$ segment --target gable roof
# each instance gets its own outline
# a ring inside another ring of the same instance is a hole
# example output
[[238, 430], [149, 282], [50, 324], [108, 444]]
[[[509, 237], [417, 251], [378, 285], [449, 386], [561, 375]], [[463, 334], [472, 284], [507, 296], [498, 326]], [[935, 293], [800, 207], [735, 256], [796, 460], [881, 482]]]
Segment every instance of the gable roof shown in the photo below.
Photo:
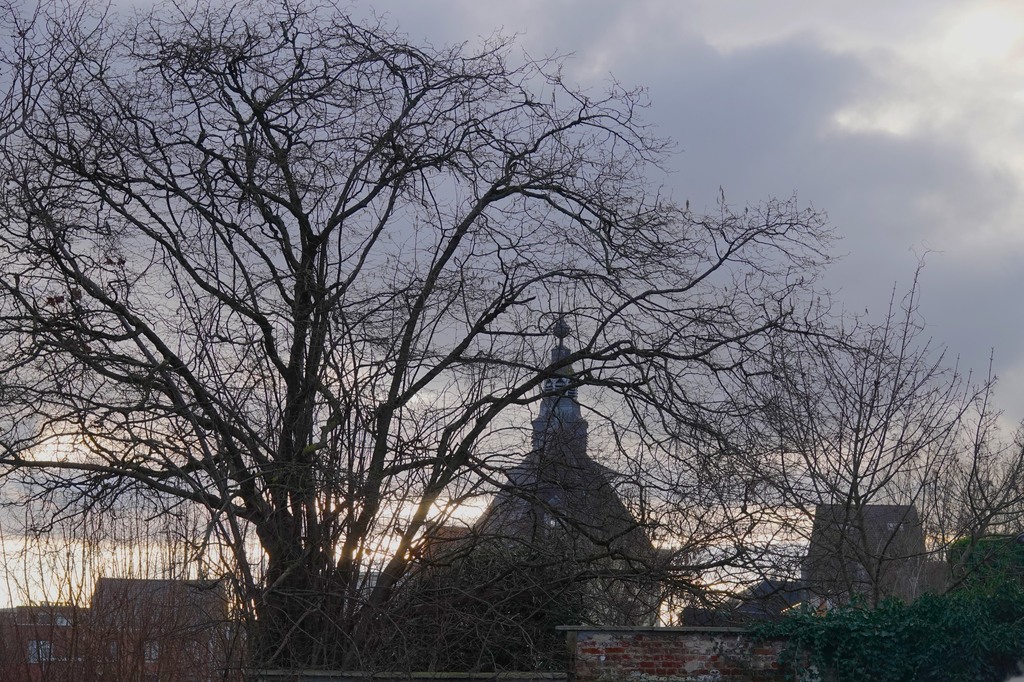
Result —
[[924, 533], [919, 515], [914, 505], [865, 505], [858, 507], [834, 504], [822, 504], [816, 506], [808, 554], [810, 558], [819, 553], [850, 555], [856, 557], [884, 559], [903, 558], [925, 554]]
[[97, 582], [93, 593], [90, 610], [95, 623], [139, 625], [156, 622], [172, 627], [192, 628], [209, 626], [227, 620], [227, 593], [222, 581], [202, 580], [131, 579], [100, 577]]

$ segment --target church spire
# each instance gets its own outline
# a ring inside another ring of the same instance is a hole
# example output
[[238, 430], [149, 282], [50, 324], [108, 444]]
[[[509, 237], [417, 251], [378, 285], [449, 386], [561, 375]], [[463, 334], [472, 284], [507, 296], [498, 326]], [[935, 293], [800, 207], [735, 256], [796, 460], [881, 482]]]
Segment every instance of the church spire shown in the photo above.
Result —
[[563, 316], [560, 315], [551, 328], [551, 332], [557, 341], [551, 352], [551, 361], [549, 367], [558, 367], [554, 374], [545, 379], [542, 384], [543, 397], [541, 401], [539, 419], [546, 421], [557, 419], [561, 421], [582, 421], [580, 409], [577, 399], [577, 390], [574, 384], [574, 370], [571, 364], [565, 364], [565, 360], [571, 355], [571, 351], [565, 346], [565, 340], [570, 334], [570, 329]]

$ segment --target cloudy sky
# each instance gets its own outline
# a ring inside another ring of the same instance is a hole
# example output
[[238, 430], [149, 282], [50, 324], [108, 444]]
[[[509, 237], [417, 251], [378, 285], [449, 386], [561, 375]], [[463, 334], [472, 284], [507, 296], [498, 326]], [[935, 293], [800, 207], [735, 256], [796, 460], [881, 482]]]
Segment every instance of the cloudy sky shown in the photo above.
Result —
[[[730, 202], [741, 205], [796, 194], [802, 202], [826, 211], [841, 240], [835, 250], [844, 256], [826, 277], [839, 302], [851, 312], [883, 314], [893, 288], [905, 291], [923, 257], [921, 310], [931, 336], [964, 365], [985, 372], [991, 351], [1001, 380], [997, 398], [1012, 422], [1024, 418], [1024, 116], [1024, 1], [1001, 0], [566, 0], [352, 0], [355, 16], [383, 15], [416, 42], [474, 44], [497, 31], [518, 37], [518, 45], [532, 56], [569, 55], [564, 74], [584, 86], [599, 88], [611, 78], [648, 88], [652, 104], [646, 118], [679, 146], [664, 183], [679, 202], [688, 199], [695, 208], [714, 206], [721, 186]], [[116, 0], [121, 9], [154, 4], [145, 0]], [[6, 601], [0, 584], [0, 607]]]
[[646, 118], [679, 145], [665, 182], [674, 197], [698, 207], [713, 207], [721, 186], [728, 200], [739, 205], [796, 194], [801, 202], [825, 210], [841, 240], [835, 249], [844, 258], [829, 272], [827, 283], [847, 311], [883, 314], [894, 286], [902, 292], [910, 285], [919, 259], [924, 258], [921, 307], [930, 335], [964, 365], [984, 372], [994, 348], [999, 401], [1012, 422], [1024, 418], [1024, 320], [1021, 315], [1024, 275], [1024, 3], [992, 0], [862, 0], [858, 3], [813, 0], [378, 0], [353, 6], [354, 15], [382, 14], [415, 42], [474, 44], [497, 31], [517, 35], [520, 47], [533, 56], [569, 54], [565, 74], [583, 86], [599, 87], [612, 76], [624, 83], [647, 86], [652, 104]]

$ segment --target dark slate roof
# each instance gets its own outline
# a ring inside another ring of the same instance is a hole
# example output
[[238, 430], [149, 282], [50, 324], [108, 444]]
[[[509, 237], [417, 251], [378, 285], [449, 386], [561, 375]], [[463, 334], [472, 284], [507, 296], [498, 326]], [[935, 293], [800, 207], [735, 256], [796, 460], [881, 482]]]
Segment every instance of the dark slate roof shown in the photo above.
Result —
[[709, 599], [701, 603], [694, 603], [683, 608], [680, 614], [680, 623], [685, 626], [744, 627], [752, 623], [779, 620], [791, 609], [799, 606], [807, 601], [809, 596], [805, 585], [799, 581], [769, 578], [756, 583], [735, 596], [716, 603]]
[[500, 492], [473, 529], [480, 535], [509, 538], [529, 542], [541, 540], [553, 530], [563, 537], [574, 537], [576, 550], [585, 549], [594, 555], [643, 560], [649, 560], [656, 554], [644, 530], [626, 508], [615, 489], [608, 470], [583, 453], [564, 453], [558, 457], [549, 450], [533, 451], [507, 473], [509, 485]]
[[537, 416], [532, 422], [532, 450], [517, 464], [506, 470], [506, 481], [472, 529], [472, 551], [488, 547], [512, 558], [550, 567], [588, 583], [588, 613], [583, 616], [594, 622], [652, 624], [656, 616], [660, 597], [655, 570], [664, 556], [656, 551], [646, 533], [620, 498], [613, 473], [590, 457], [587, 450], [587, 427], [577, 397], [578, 382], [571, 364], [572, 353], [563, 343], [569, 329], [562, 321], [554, 331], [558, 340], [545, 373]]
[[808, 557], [812, 558], [817, 554], [833, 555], [838, 553], [877, 558], [903, 558], [923, 555], [925, 551], [924, 534], [919, 514], [913, 505], [864, 505], [860, 507], [849, 507], [845, 505], [830, 504], [816, 506]]
[[867, 593], [873, 585], [881, 595], [912, 599], [919, 594], [923, 586], [922, 572], [926, 550], [924, 533], [919, 514], [913, 505], [871, 505], [853, 506], [831, 504], [816, 506], [812, 531], [804, 568], [804, 575], [811, 589], [825, 596], [840, 595], [848, 597], [855, 593]]

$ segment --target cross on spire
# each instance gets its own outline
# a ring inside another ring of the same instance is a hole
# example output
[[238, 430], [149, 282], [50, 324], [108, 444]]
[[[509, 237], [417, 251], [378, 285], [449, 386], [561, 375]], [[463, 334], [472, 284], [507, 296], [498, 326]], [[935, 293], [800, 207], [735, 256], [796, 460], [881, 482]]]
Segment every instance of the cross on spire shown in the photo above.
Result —
[[560, 346], [562, 342], [570, 333], [571, 331], [565, 320], [564, 315], [560, 315], [551, 327], [551, 332], [559, 341]]

